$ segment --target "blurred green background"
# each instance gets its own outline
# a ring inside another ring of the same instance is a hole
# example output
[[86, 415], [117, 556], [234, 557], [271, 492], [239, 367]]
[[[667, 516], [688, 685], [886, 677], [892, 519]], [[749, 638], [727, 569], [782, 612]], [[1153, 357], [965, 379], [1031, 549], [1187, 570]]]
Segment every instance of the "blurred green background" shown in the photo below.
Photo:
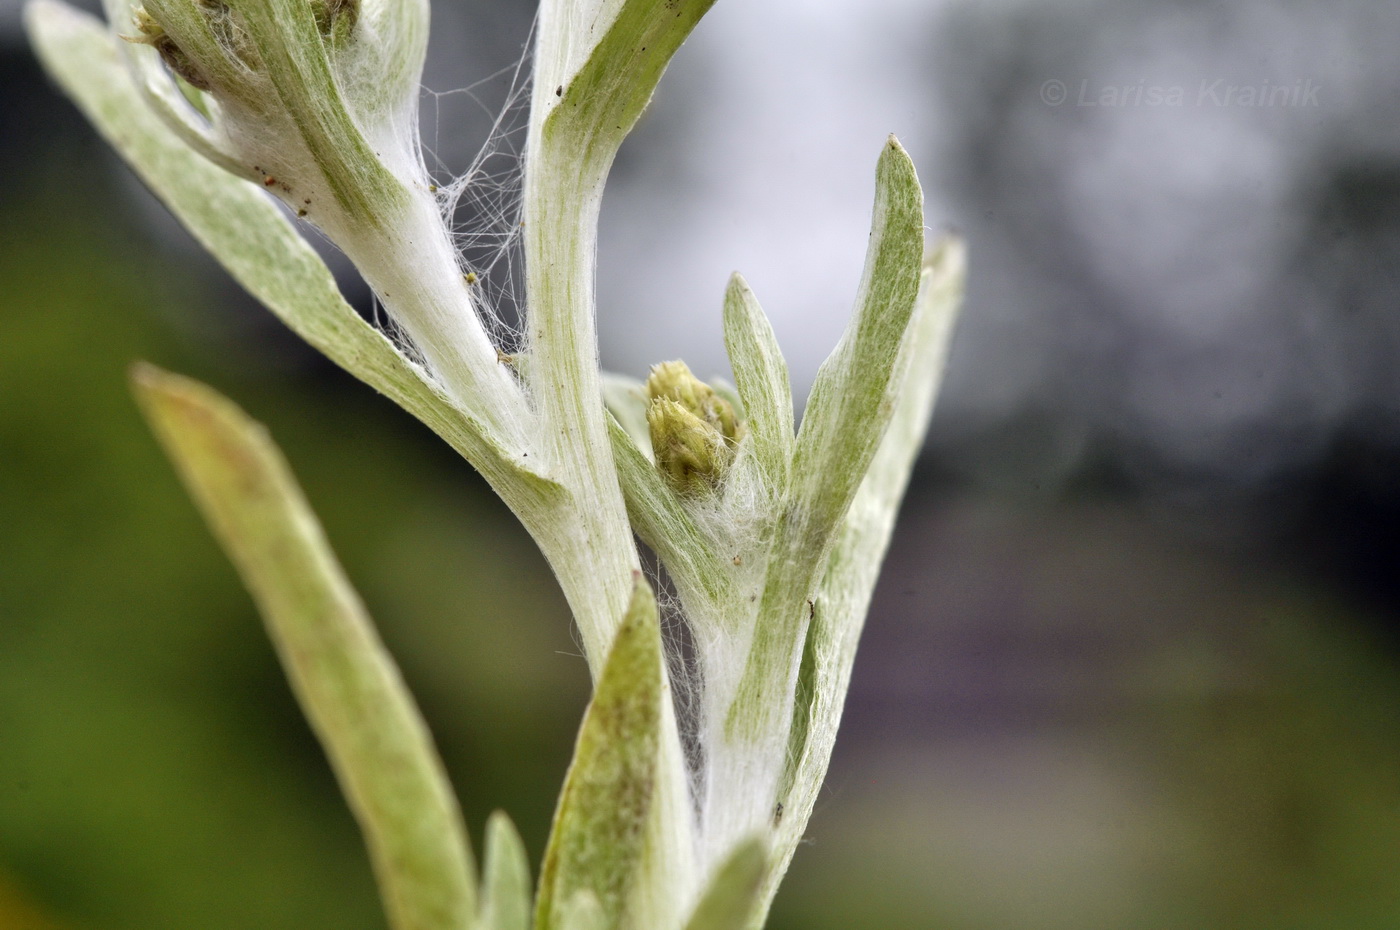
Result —
[[[1295, 412], [1249, 425], [1307, 454], [1264, 469], [1247, 444], [1194, 473], [1109, 423], [1066, 453], [1067, 423], [1084, 425], [1083, 396], [1119, 391], [1101, 370], [1060, 361], [1060, 392], [975, 420], [1004, 374], [973, 351], [1009, 300], [997, 272], [1050, 256], [1055, 213], [1005, 213], [1014, 188], [967, 142], [931, 180], [931, 196], [970, 230], [974, 260], [967, 338], [955, 348], [944, 430], [918, 471], [871, 618], [830, 782], [771, 920], [774, 930], [837, 928], [1230, 928], [1400, 928], [1400, 433], [1382, 412], [1396, 409], [1400, 146], [1387, 136], [1369, 147], [1364, 170], [1343, 159], [1314, 200], [1294, 205], [1317, 248], [1302, 265], [1319, 318], [1373, 352], [1375, 402], [1320, 421]], [[510, 812], [537, 862], [588, 684], [562, 601], [532, 545], [470, 469], [410, 419], [297, 344], [188, 243], [44, 81], [8, 21], [0, 61], [0, 930], [382, 928], [366, 857], [322, 755], [293, 702], [251, 606], [138, 417], [124, 382], [127, 365], [139, 358], [209, 381], [267, 424], [291, 461], [427, 715], [477, 838], [491, 808]], [[707, 72], [703, 45], [619, 167], [624, 206], [650, 153], [662, 152]], [[1112, 352], [1177, 373], [1181, 396], [1199, 390], [1191, 360], [1149, 340]], [[508, 48], [523, 41], [529, 10], [498, 3], [473, 36]], [[605, 275], [624, 276], [656, 263], [618, 236], [604, 242]], [[1124, 301], [1112, 290], [1076, 304], [1102, 335]], [[928, 42], [983, 35], [968, 17], [933, 20]], [[605, 340], [605, 362], [637, 373], [653, 358]], [[605, 306], [605, 329], [640, 325], [638, 312]], [[1287, 382], [1326, 384], [1325, 371], [1284, 365]], [[969, 114], [965, 142], [1009, 125]], [[1032, 96], [1044, 72], [1026, 65], [1016, 86]], [[952, 82], [954, 100], [989, 88]], [[1068, 286], [1035, 292], [1063, 305]], [[1070, 263], [1083, 291], [1094, 276]]]

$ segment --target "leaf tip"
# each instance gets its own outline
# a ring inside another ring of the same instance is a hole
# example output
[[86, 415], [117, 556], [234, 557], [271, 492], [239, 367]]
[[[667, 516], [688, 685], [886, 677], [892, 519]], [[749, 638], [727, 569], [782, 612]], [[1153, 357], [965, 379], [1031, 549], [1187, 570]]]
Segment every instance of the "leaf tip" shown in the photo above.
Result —
[[957, 231], [947, 230], [929, 242], [923, 261], [923, 271], [948, 279], [958, 279], [965, 275], [967, 263], [967, 242]]
[[[138, 360], [128, 367], [128, 380], [135, 398], [149, 417], [155, 411], [181, 399], [189, 397], [194, 382], [144, 360]], [[48, 0], [34, 0], [34, 2], [48, 2]]]
[[727, 338], [732, 327], [743, 325], [744, 321], [752, 316], [757, 306], [757, 298], [747, 281], [740, 272], [736, 271], [731, 274], [726, 286], [722, 308], [722, 312]]
[[624, 618], [624, 625], [629, 625], [646, 622], [658, 612], [654, 594], [650, 585], [641, 571], [634, 569], [632, 573], [633, 589]]
[[163, 446], [183, 471], [191, 456], [213, 456], [229, 466], [249, 475], [257, 473], [259, 456], [279, 455], [270, 443], [265, 427], [251, 417], [229, 398], [198, 380], [167, 371], [147, 362], [141, 361], [130, 366], [129, 375], [133, 393], [141, 412]]
[[215, 406], [221, 401], [225, 404], [231, 403], [205, 385], [195, 380], [169, 371], [144, 360], [138, 360], [128, 368], [128, 378], [137, 401], [149, 412], [153, 407], [163, 409], [177, 406], [194, 407], [206, 407]]
[[880, 175], [893, 174], [914, 179], [917, 184], [915, 168], [911, 157], [895, 135], [890, 134], [887, 138], [881, 152], [877, 171]]

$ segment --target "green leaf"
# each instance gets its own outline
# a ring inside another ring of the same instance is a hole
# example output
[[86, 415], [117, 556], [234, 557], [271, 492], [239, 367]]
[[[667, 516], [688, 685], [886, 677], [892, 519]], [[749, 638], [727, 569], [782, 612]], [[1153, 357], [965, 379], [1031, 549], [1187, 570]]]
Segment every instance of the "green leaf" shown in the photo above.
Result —
[[628, 376], [607, 372], [601, 372], [601, 383], [604, 402], [608, 410], [636, 445], [637, 449], [645, 456], [650, 456], [651, 449], [650, 430], [647, 420], [648, 397], [645, 384], [639, 380]]
[[[122, 50], [132, 68], [133, 78], [149, 106], [189, 145], [205, 157], [238, 176], [252, 177], [251, 166], [240, 165], [221, 149], [209, 123], [207, 109], [198, 113], [194, 101], [207, 108], [207, 102], [200, 91], [171, 74], [155, 48], [147, 44], [127, 42]], [[139, 4], [130, 0], [104, 0], [103, 7], [112, 30], [121, 36], [129, 32], [136, 7], [144, 5], [149, 12], [155, 4]], [[182, 7], [169, 22], [167, 31], [179, 44], [182, 27], [195, 29], [195, 42], [203, 42], [209, 25], [202, 15], [196, 23], [186, 24], [178, 17], [187, 11]], [[182, 49], [190, 46], [180, 43]]]
[[806, 525], [799, 529], [804, 538], [794, 541], [797, 547], [825, 549], [829, 535], [846, 512], [892, 414], [898, 384], [896, 364], [918, 290], [924, 245], [922, 193], [912, 161], [894, 137], [888, 138], [876, 171], [876, 196], [869, 247], [854, 314], [837, 347], [818, 372], [796, 442], [794, 473]]
[[[246, 0], [235, 5], [276, 91], [337, 201], [356, 224], [377, 226], [387, 213], [402, 209], [409, 195], [401, 182], [384, 166], [352, 117], [332, 68], [328, 51], [320, 36], [311, 5], [304, 0]], [[423, 50], [416, 39], [401, 51], [407, 58], [421, 60]], [[377, 75], [379, 83], [391, 84], [391, 74]]]
[[756, 740], [787, 726], [796, 661], [812, 613], [816, 588], [841, 523], [865, 475], [894, 409], [900, 375], [910, 358], [902, 349], [918, 291], [924, 239], [921, 191], [912, 162], [895, 138], [889, 137], [877, 165], [875, 201], [869, 247], [854, 314], [837, 347], [819, 371], [795, 444], [791, 484], [774, 543], [753, 642], [737, 695], [730, 708], [728, 725], [734, 738]]
[[718, 870], [686, 926], [686, 930], [745, 930], [756, 905], [763, 877], [768, 866], [768, 856], [764, 843], [757, 837], [740, 844]]
[[819, 606], [807, 635], [803, 659], [807, 687], [795, 711], [802, 716], [802, 738], [789, 747], [793, 764], [786, 776], [790, 786], [781, 799], [786, 812], [776, 831], [773, 850], [778, 863], [766, 880], [763, 894], [765, 910], [803, 834], [828, 767], [864, 621], [915, 459], [922, 447], [944, 369], [950, 339], [962, 297], [966, 260], [963, 242], [950, 237], [932, 246], [924, 263], [916, 309], [902, 353], [908, 358], [901, 365], [896, 405], [890, 423], [837, 536], [817, 598]]
[[354, 311], [343, 299], [329, 270], [273, 201], [257, 185], [235, 178], [195, 153], [149, 109], [118, 54], [114, 40], [100, 21], [57, 0], [31, 0], [26, 9], [26, 26], [43, 65], [149, 187], [241, 285], [301, 337], [347, 371], [394, 400], [453, 446], [492, 482], [514, 508], [519, 506], [521, 493], [540, 495], [557, 493], [557, 487], [533, 473], [519, 453], [509, 452], [493, 441], [479, 421], [453, 404], [437, 384]]
[[794, 445], [794, 417], [790, 382], [786, 363], [771, 326], [748, 283], [737, 273], [731, 277], [724, 301], [724, 338], [752, 438], [755, 457], [777, 490], [787, 488]]
[[524, 846], [514, 825], [504, 812], [496, 811], [487, 819], [482, 886], [481, 917], [478, 926], [479, 930], [529, 930], [531, 895], [529, 868]]
[[[600, 158], [607, 164], [648, 103], [670, 59], [716, 0], [626, 0], [578, 72], [571, 76], [554, 103], [545, 128], [546, 137], [567, 140], [565, 144], [577, 146], [575, 157], [587, 160]], [[546, 102], [554, 95], [543, 95]]]
[[676, 493], [651, 461], [646, 458], [630, 435], [614, 417], [609, 417], [609, 433], [619, 481], [625, 496], [629, 518], [636, 533], [662, 560], [682, 590], [683, 599], [694, 604], [694, 597], [703, 597], [713, 605], [733, 595], [733, 588], [724, 572], [717, 568], [712, 554], [713, 546]]
[[535, 930], [575, 930], [564, 919], [580, 893], [594, 897], [605, 928], [627, 927], [634, 881], [646, 871], [650, 817], [657, 790], [657, 766], [661, 735], [664, 671], [657, 608], [649, 586], [637, 572], [631, 602], [616, 637], [581, 728], [573, 759], [562, 791], [542, 869]]
[[341, 569], [286, 463], [264, 429], [231, 402], [200, 383], [143, 365], [132, 371], [136, 395], [152, 427], [257, 604], [298, 699], [324, 747], [341, 786], [364, 834], [391, 924], [397, 930], [467, 930], [475, 916], [475, 882], [470, 850], [456, 801], [422, 719], [360, 601]]

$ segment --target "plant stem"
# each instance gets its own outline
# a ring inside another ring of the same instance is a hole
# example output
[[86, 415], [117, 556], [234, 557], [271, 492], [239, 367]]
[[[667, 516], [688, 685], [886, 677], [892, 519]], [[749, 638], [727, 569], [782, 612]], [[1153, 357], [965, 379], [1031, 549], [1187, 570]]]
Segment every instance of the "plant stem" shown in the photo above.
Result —
[[541, 544], [574, 610], [589, 660], [596, 678], [630, 598], [632, 574], [639, 562], [613, 460], [599, 381], [594, 288], [597, 223], [603, 174], [588, 170], [591, 166], [549, 142], [541, 126], [533, 131], [527, 151], [524, 209], [530, 391], [539, 419], [538, 430], [552, 477], [573, 496], [568, 513], [559, 515], [551, 544]]
[[473, 295], [458, 266], [456, 254], [432, 196], [426, 191], [406, 190], [407, 196], [375, 228], [356, 225], [352, 218], [341, 228], [328, 229], [405, 331], [454, 401], [485, 423], [508, 452], [531, 450], [529, 404], [514, 377], [499, 357], [484, 328]]

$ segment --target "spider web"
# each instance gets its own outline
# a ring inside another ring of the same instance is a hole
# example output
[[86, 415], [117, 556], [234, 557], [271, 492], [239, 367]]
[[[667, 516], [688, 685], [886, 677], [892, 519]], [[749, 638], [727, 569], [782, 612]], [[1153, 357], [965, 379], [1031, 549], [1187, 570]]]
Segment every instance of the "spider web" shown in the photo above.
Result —
[[[443, 92], [425, 91], [433, 106], [433, 134], [435, 142], [440, 136], [443, 104], [461, 96], [491, 120], [485, 141], [466, 169], [456, 173], [436, 153], [437, 146], [423, 149], [442, 215], [456, 247], [462, 272], [472, 287], [478, 289], [475, 302], [494, 344], [507, 355], [522, 351], [524, 338], [524, 264], [520, 238], [523, 194], [523, 157], [529, 122], [530, 70], [533, 25], [521, 55], [514, 63], [465, 88]], [[493, 106], [487, 99], [492, 97], [505, 100]]]

